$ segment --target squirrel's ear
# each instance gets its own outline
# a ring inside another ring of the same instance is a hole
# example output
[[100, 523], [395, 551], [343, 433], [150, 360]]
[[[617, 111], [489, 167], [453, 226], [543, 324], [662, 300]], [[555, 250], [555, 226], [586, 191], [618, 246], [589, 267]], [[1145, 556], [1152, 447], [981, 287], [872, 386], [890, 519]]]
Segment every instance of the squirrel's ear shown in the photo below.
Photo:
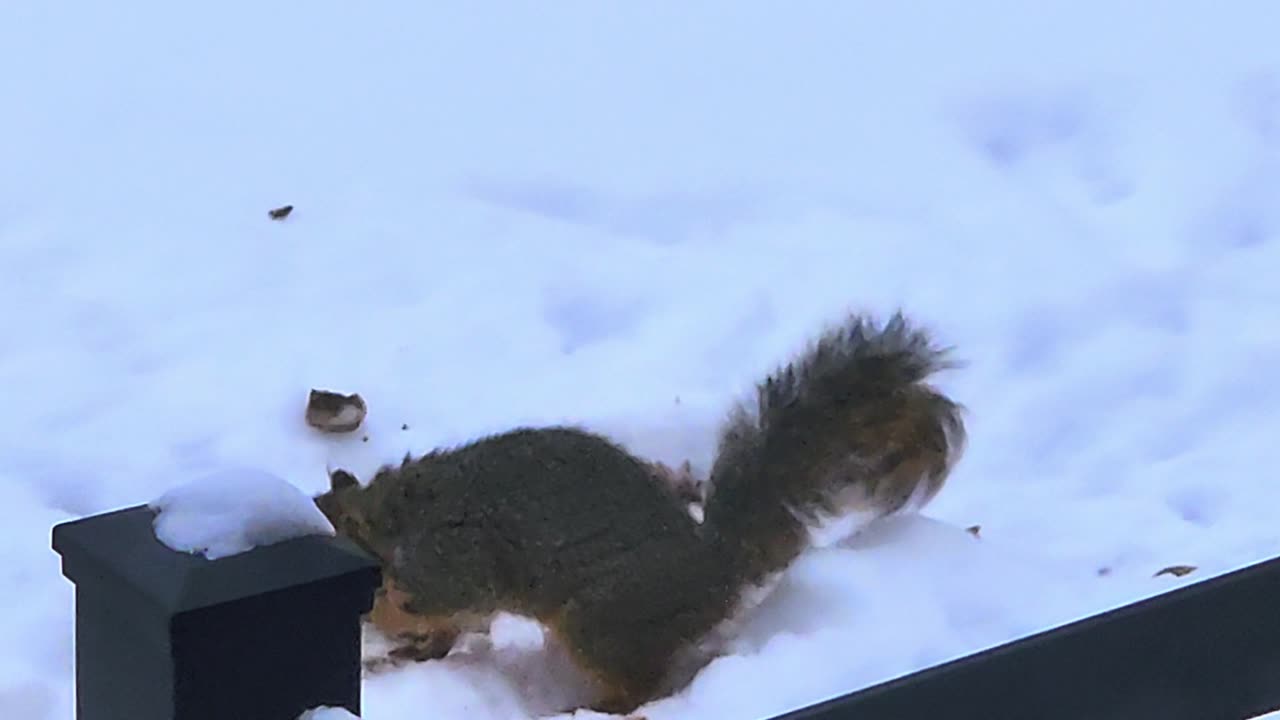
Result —
[[344, 470], [338, 470], [330, 473], [331, 487], [331, 491], [335, 492], [358, 486], [358, 481], [352, 474]]

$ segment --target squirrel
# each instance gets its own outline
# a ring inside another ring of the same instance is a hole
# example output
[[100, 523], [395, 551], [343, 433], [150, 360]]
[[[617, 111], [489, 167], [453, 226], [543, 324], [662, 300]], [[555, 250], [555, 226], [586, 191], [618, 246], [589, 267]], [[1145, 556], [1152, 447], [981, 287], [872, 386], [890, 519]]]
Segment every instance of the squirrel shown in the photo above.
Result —
[[882, 325], [857, 313], [824, 331], [798, 358], [778, 368], [755, 387], [755, 403], [737, 405], [727, 416], [705, 487], [700, 523], [687, 511], [687, 500], [660, 470], [602, 435], [571, 426], [521, 427], [380, 468], [364, 486], [347, 470], [330, 471], [330, 486], [313, 500], [339, 531], [381, 561], [385, 578], [368, 620], [387, 636], [405, 644], [396, 651], [413, 661], [443, 657], [463, 632], [484, 630], [495, 613], [506, 612], [538, 620], [598, 685], [599, 697], [586, 706], [595, 711], [624, 714], [685, 687], [716, 655], [726, 629], [812, 543], [812, 527], [852, 513], [881, 517], [928, 503], [942, 487], [967, 443], [962, 407], [925, 381], [937, 371], [956, 366], [949, 354], [899, 311]]

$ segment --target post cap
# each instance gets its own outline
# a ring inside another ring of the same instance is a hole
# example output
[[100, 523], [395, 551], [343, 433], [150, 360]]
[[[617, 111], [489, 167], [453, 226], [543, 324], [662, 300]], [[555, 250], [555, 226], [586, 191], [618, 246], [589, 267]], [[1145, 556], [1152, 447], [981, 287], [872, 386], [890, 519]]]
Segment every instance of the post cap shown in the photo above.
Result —
[[368, 597], [381, 581], [378, 561], [343, 537], [313, 535], [296, 538], [211, 561], [200, 555], [172, 550], [157, 539], [153, 527], [155, 512], [145, 504], [57, 524], [52, 531], [52, 547], [63, 559], [63, 574], [77, 585], [88, 582], [111, 583], [132, 587], [171, 616], [313, 582], [332, 581], [348, 575], [356, 596]]

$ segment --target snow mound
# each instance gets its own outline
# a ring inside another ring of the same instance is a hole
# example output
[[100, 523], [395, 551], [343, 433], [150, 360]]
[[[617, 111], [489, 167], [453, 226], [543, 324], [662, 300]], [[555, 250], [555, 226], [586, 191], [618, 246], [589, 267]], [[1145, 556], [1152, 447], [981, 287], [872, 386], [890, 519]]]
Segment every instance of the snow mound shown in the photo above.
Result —
[[216, 472], [168, 491], [149, 505], [158, 513], [154, 523], [156, 537], [168, 547], [177, 551], [202, 554], [212, 560], [245, 552], [254, 548], [312, 534], [335, 535], [333, 526], [307, 495], [280, 477], [263, 471], [250, 469], [233, 469]]
[[339, 707], [322, 706], [305, 711], [299, 716], [298, 720], [359, 720], [358, 716], [352, 714], [344, 708]]

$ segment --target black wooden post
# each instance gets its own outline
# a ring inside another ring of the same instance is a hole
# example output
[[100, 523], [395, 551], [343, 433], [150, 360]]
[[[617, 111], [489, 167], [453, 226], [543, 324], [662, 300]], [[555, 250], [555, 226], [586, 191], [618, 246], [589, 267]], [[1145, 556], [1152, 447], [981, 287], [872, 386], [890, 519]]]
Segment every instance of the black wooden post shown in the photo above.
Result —
[[76, 584], [75, 658], [77, 720], [295, 720], [303, 710], [321, 705], [338, 706], [360, 713], [361, 616], [369, 610], [381, 574], [375, 561], [343, 538], [316, 536], [301, 537], [214, 561], [167, 548], [153, 536], [153, 511], [144, 505], [60, 524], [52, 530], [52, 547], [62, 556], [63, 574]]
[[963, 720], [1245, 720], [1280, 708], [1280, 557], [1200, 582], [778, 717], [773, 720], [905, 720], [937, 718]]

